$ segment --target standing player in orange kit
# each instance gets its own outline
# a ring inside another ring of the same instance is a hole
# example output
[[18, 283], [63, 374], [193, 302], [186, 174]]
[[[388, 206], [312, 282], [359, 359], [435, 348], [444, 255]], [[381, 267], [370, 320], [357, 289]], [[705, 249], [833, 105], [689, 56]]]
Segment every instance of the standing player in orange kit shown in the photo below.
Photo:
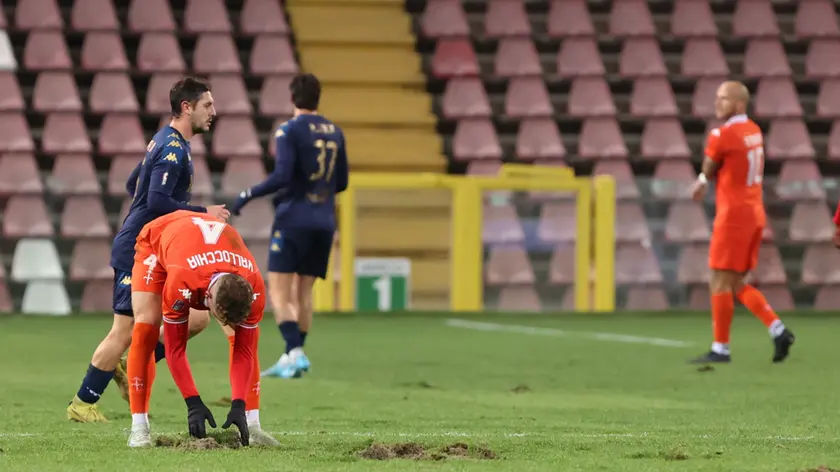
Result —
[[785, 327], [760, 291], [744, 282], [744, 278], [756, 266], [763, 230], [766, 224], [762, 186], [764, 162], [763, 136], [759, 127], [746, 115], [749, 93], [745, 85], [735, 81], [727, 81], [718, 88], [715, 103], [716, 117], [726, 122], [711, 131], [708, 137], [701, 172], [692, 189], [692, 196], [695, 201], [703, 201], [710, 180], [717, 177], [716, 200], [716, 212], [709, 253], [709, 263], [711, 270], [710, 286], [714, 341], [709, 352], [693, 360], [692, 363], [727, 363], [731, 361], [729, 345], [730, 331], [734, 309], [733, 295], [768, 328], [775, 347], [773, 362], [781, 362], [787, 357], [794, 342], [794, 334]]
[[137, 238], [132, 276], [132, 304], [135, 320], [127, 367], [132, 424], [128, 446], [133, 447], [148, 447], [152, 445], [148, 416], [149, 402], [154, 373], [152, 358], [157, 341], [160, 324], [163, 320], [166, 358], [171, 373], [187, 404], [190, 436], [201, 438], [206, 436], [205, 421], [215, 428], [215, 420], [199, 396], [186, 355], [190, 309], [207, 310], [224, 326], [230, 342], [230, 356], [231, 408], [223, 428], [235, 425], [239, 430], [242, 444], [280, 445], [277, 440], [261, 430], [259, 420], [260, 369], [257, 354], [259, 327], [265, 304], [265, 286], [257, 265], [237, 231], [223, 220], [204, 213], [180, 210], [156, 219], [144, 226]]

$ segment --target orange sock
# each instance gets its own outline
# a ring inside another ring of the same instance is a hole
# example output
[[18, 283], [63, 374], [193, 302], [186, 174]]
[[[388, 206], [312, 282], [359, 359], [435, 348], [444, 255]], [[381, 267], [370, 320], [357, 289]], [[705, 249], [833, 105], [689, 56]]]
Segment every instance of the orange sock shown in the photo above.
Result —
[[[711, 297], [713, 336], [715, 344], [725, 348], [728, 351], [728, 346], [730, 339], [730, 332], [734, 311], [734, 301], [730, 292], [723, 292], [721, 293], [713, 293]], [[727, 354], [728, 352], [721, 352]]]
[[141, 414], [148, 413], [149, 399], [154, 373], [150, 373], [150, 366], [154, 366], [154, 359], [153, 354], [159, 334], [159, 328], [150, 324], [137, 322], [133, 329], [132, 340], [127, 361], [127, 373], [130, 389], [129, 394], [131, 414]]
[[741, 303], [769, 329], [779, 320], [777, 315], [759, 290], [749, 285], [744, 285], [736, 295]]
[[154, 381], [156, 377], [156, 363], [154, 355], [152, 355], [149, 361], [147, 368], [147, 379], [146, 383], [147, 385], [145, 401], [146, 409], [148, 411], [150, 403], [150, 399], [152, 392], [152, 388]]
[[[259, 419], [258, 412], [260, 404], [260, 371], [259, 356], [255, 353], [251, 376], [251, 380], [246, 399], [246, 413], [249, 424], [259, 424]], [[235, 336], [228, 336], [229, 346], [230, 344], [229, 356], [230, 368], [232, 368], [233, 352]], [[257, 336], [260, 335], [258, 331]]]

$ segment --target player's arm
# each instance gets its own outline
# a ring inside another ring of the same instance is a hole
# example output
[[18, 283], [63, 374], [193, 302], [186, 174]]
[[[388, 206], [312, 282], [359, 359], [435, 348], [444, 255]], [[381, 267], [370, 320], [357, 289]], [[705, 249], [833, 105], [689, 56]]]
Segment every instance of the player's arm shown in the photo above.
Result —
[[180, 281], [176, 270], [168, 275], [162, 296], [164, 329], [164, 342], [166, 359], [173, 378], [181, 393], [184, 398], [197, 397], [198, 393], [186, 354], [186, 347], [189, 336], [189, 301], [185, 299], [180, 289], [187, 290], [183, 293], [193, 292], [184, 283]]
[[236, 214], [252, 199], [269, 195], [289, 186], [291, 182], [295, 162], [297, 158], [297, 154], [296, 147], [288, 129], [281, 127], [276, 131], [275, 136], [276, 149], [275, 158], [275, 167], [271, 174], [262, 182], [241, 192], [231, 211]]
[[150, 177], [148, 200], [147, 204], [150, 211], [159, 215], [167, 214], [179, 210], [207, 213], [207, 209], [202, 206], [189, 205], [178, 201], [172, 197], [181, 173], [186, 170], [187, 155], [183, 147], [166, 145], [160, 157], [153, 165]]
[[349, 165], [346, 150], [346, 141], [342, 135], [342, 142], [336, 157], [337, 160], [335, 165], [336, 183], [336, 193], [340, 193], [347, 189], [349, 181]]
[[143, 165], [142, 159], [138, 164], [132, 171], [127, 180], [126, 185], [126, 189], [130, 197], [134, 197], [142, 165]]
[[704, 184], [715, 177], [718, 170], [723, 162], [723, 154], [721, 151], [721, 132], [720, 128], [715, 128], [710, 132], [708, 137], [701, 168], [701, 172], [698, 176], [698, 180]]

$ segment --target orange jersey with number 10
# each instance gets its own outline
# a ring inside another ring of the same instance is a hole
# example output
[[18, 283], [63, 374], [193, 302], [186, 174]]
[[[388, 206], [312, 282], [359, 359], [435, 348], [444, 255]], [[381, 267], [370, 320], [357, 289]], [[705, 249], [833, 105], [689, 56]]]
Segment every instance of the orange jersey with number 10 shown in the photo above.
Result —
[[759, 127], [745, 115], [735, 115], [718, 128], [713, 129], [709, 134], [705, 151], [707, 157], [718, 164], [716, 191], [716, 209], [715, 226], [731, 226], [764, 227], [766, 223], [766, 217], [763, 201], [763, 187], [764, 153], [763, 136]]

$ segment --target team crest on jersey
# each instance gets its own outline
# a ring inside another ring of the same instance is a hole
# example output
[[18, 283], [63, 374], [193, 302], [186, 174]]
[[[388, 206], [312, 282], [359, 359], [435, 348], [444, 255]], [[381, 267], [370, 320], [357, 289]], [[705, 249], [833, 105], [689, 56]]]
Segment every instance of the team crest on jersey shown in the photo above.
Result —
[[164, 159], [165, 161], [174, 162], [178, 163], [178, 159], [175, 153], [170, 153], [166, 155]]
[[172, 310], [176, 311], [180, 311], [184, 309], [185, 303], [184, 301], [179, 299], [172, 306]]
[[154, 140], [150, 140], [150, 141], [147, 146], [146, 150], [148, 151], [146, 152], [153, 152], [151, 151], [155, 148], [156, 144]]
[[132, 285], [131, 284], [131, 277], [129, 276], [125, 276], [120, 280], [120, 284], [124, 286]]

